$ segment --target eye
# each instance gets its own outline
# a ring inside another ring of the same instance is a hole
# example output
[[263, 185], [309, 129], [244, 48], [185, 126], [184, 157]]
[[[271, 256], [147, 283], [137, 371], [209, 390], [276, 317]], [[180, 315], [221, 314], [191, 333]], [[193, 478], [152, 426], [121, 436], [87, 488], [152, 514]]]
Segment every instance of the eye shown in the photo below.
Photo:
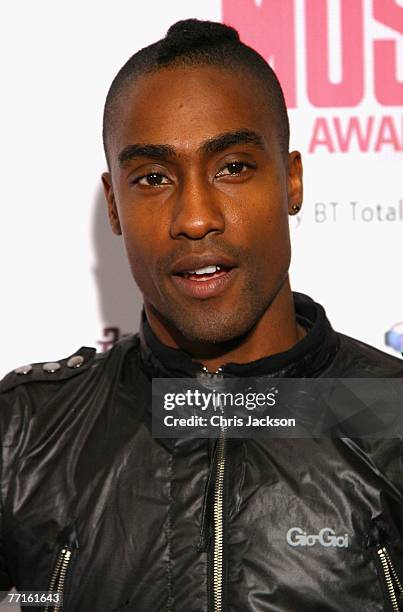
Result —
[[143, 176], [136, 178], [132, 183], [137, 184], [144, 186], [158, 186], [170, 183], [167, 177], [159, 173], [150, 173]]
[[216, 177], [227, 176], [237, 176], [244, 173], [248, 169], [254, 167], [250, 164], [245, 162], [238, 161], [234, 161], [227, 164], [216, 174]]

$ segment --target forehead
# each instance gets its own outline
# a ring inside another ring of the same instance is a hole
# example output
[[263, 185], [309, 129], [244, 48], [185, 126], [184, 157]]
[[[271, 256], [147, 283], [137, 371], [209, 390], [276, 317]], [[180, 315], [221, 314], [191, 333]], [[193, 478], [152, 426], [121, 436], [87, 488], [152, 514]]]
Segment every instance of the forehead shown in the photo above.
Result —
[[264, 85], [255, 77], [248, 74], [244, 71], [236, 73], [226, 68], [207, 66], [195, 66], [191, 67], [169, 67], [139, 77], [124, 90], [116, 110], [118, 121], [114, 122], [110, 139], [112, 154], [133, 142], [146, 143], [166, 143], [183, 150], [196, 148], [205, 140], [223, 132], [246, 128], [261, 133], [268, 142], [275, 138], [274, 120]]

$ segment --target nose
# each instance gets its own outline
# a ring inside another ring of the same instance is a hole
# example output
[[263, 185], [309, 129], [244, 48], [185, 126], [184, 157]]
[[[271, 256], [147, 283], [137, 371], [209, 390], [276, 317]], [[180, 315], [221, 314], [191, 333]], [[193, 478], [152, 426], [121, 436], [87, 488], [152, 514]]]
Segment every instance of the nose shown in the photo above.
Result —
[[171, 237], [176, 239], [182, 236], [194, 240], [198, 240], [202, 239], [211, 232], [223, 233], [225, 226], [225, 221], [223, 211], [219, 201], [219, 195], [211, 184], [205, 179], [193, 176], [184, 181], [180, 189], [177, 191], [176, 198], [172, 211], [170, 230]]

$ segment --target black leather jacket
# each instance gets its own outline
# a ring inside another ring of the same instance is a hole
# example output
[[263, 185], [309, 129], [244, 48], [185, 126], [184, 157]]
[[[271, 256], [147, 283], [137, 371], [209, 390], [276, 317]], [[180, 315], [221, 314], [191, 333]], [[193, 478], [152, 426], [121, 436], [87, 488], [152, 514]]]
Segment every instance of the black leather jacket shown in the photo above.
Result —
[[[313, 439], [228, 439], [219, 449], [216, 441], [201, 439], [164, 440], [152, 438], [150, 408], [152, 376], [193, 376], [202, 368], [185, 353], [162, 345], [144, 320], [141, 334], [121, 341], [109, 352], [98, 356], [93, 349], [83, 348], [77, 351], [82, 360], [60, 360], [60, 368], [36, 364], [28, 374], [10, 373], [0, 385], [0, 419], [2, 450], [0, 568], [0, 591], [15, 585], [18, 590], [64, 589], [64, 612], [112, 612], [129, 610], [139, 612], [331, 612], [338, 611], [373, 612], [399, 609], [399, 576], [403, 578], [403, 485], [401, 440]], [[228, 364], [222, 368], [224, 376], [347, 377], [403, 377], [403, 362], [332, 330], [321, 307], [303, 295], [295, 294], [297, 316], [309, 332], [292, 350], [247, 364]], [[222, 495], [222, 517], [217, 515], [217, 494]]]

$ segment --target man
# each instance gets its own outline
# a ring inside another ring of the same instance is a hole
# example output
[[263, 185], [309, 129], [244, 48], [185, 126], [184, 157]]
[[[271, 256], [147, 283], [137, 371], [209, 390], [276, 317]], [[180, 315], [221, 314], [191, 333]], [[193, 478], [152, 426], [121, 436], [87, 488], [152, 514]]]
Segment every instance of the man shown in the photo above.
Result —
[[[288, 216], [298, 213], [302, 202], [302, 167], [299, 152], [288, 152], [288, 121], [282, 92], [274, 73], [258, 54], [241, 43], [235, 30], [217, 23], [189, 20], [172, 25], [165, 38], [135, 54], [115, 77], [105, 104], [104, 141], [109, 171], [102, 176], [113, 231], [123, 236], [133, 275], [145, 298], [141, 331], [100, 356], [85, 347], [61, 362], [21, 367], [4, 378], [1, 388], [1, 422], [3, 447], [1, 589], [54, 590], [64, 593], [63, 611], [96, 612], [307, 611], [363, 611], [398, 610], [403, 590], [398, 577], [403, 575], [401, 454], [398, 440], [308, 439], [157, 439], [151, 435], [151, 381], [153, 377], [304, 377], [403, 377], [403, 362], [332, 330], [322, 307], [306, 296], [291, 293], [288, 275], [290, 259]], [[51, 602], [44, 610], [60, 609]]]

